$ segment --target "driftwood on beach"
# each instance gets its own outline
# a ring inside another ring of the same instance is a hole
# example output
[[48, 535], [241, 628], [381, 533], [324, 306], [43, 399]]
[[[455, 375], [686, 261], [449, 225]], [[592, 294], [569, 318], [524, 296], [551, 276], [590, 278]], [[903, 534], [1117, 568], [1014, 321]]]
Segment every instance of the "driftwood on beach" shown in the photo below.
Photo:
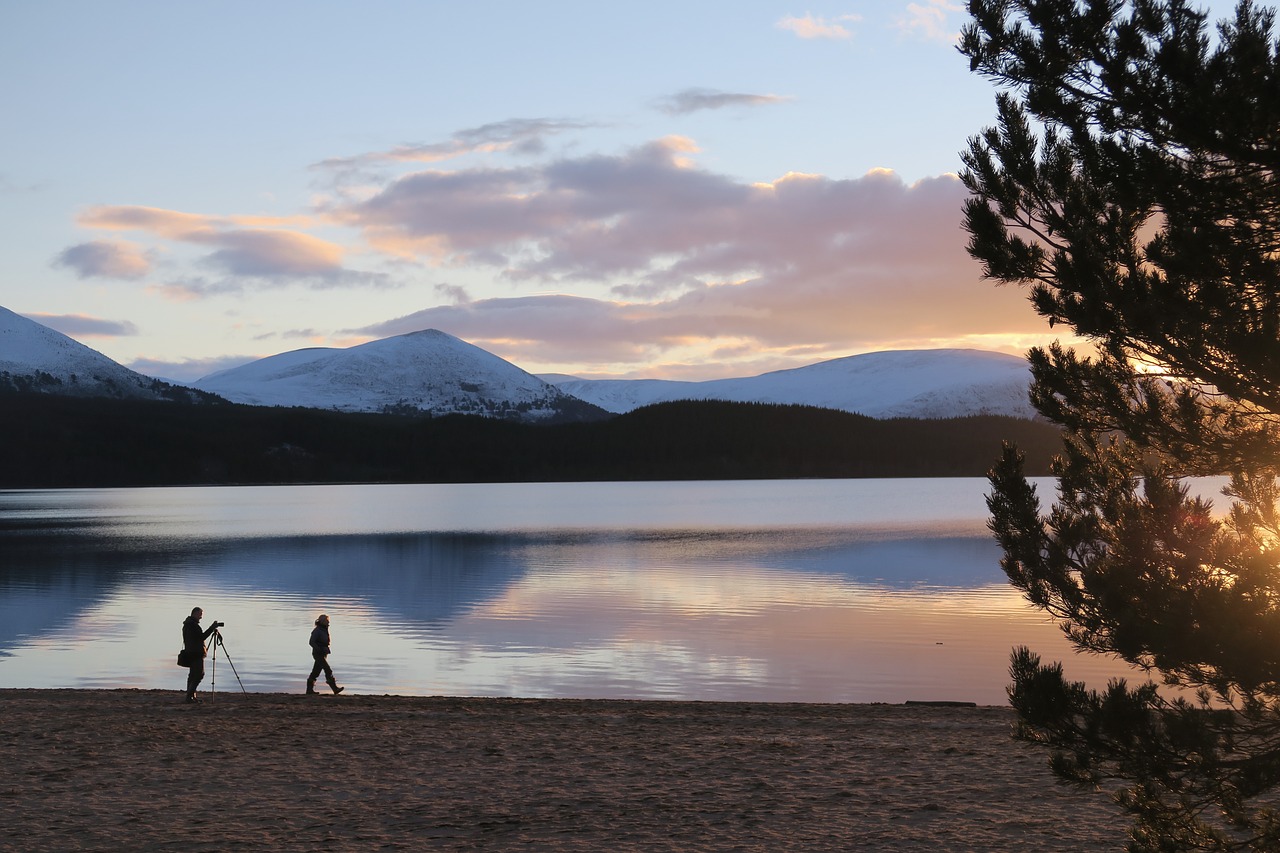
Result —
[[221, 693], [189, 706], [176, 691], [0, 690], [0, 803], [5, 831], [0, 848], [28, 851], [103, 850], [451, 849], [581, 851], [855, 850], [942, 851], [1018, 850], [1099, 851], [1124, 848], [1126, 820], [1105, 794], [1078, 792], [1055, 784], [1042, 755], [1010, 738], [1011, 710], [983, 707], [488, 699]]

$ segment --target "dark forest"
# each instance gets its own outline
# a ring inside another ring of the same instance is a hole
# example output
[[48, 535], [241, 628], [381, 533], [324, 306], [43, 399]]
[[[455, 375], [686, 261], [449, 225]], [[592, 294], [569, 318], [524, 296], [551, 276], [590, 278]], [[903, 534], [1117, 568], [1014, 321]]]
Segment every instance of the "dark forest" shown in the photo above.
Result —
[[984, 476], [1000, 454], [1002, 440], [1014, 441], [1027, 455], [1029, 473], [1045, 474], [1061, 443], [1057, 427], [1009, 417], [983, 416], [939, 420], [874, 418], [812, 407], [702, 401], [657, 404], [595, 423], [533, 425], [474, 416], [416, 417], [400, 415], [343, 413], [310, 409], [80, 398], [37, 394], [11, 394], [0, 397], [0, 488], [40, 488], [216, 484], [502, 482]]

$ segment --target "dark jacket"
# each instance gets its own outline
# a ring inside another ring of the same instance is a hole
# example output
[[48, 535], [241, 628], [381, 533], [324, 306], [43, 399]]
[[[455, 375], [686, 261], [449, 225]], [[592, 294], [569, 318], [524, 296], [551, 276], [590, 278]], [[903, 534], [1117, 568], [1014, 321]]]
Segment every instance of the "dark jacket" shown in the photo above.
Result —
[[313, 656], [318, 657], [326, 657], [330, 652], [330, 639], [328, 627], [325, 625], [317, 625], [311, 633], [309, 642], [311, 647]]
[[208, 629], [203, 630], [195, 616], [189, 616], [182, 625], [184, 649], [190, 654], [199, 657], [204, 657], [206, 653], [203, 641], [216, 629], [211, 625]]

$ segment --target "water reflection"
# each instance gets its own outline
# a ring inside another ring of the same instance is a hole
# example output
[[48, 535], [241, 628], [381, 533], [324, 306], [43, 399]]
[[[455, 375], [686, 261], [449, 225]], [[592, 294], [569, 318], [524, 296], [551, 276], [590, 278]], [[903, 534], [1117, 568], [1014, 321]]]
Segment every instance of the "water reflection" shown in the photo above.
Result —
[[[248, 690], [299, 690], [311, 664], [305, 638], [318, 611], [333, 617], [333, 666], [351, 691], [380, 693], [829, 701], [935, 699], [1002, 703], [1009, 648], [1026, 643], [1058, 659], [1070, 654], [1061, 638], [1004, 583], [980, 512], [982, 481], [963, 481], [969, 492], [960, 501], [955, 480], [928, 489], [936, 504], [867, 480], [812, 484], [560, 484], [544, 487], [312, 487], [301, 489], [183, 489], [0, 493], [0, 687], [113, 686], [180, 688], [185, 672], [174, 665], [181, 621], [195, 604], [220, 621], [240, 678]], [[1092, 659], [1068, 670], [1073, 678], [1103, 679], [1119, 670]], [[240, 689], [226, 663], [210, 669], [218, 690]], [[834, 505], [847, 515], [843, 525], [830, 524]]]

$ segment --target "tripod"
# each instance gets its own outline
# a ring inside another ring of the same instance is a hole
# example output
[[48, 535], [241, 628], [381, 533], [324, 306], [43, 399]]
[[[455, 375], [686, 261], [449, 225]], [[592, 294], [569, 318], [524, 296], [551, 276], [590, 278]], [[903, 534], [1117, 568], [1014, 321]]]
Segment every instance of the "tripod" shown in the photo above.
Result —
[[226, 650], [224, 641], [220, 631], [215, 629], [210, 643], [211, 657], [211, 683], [210, 695], [211, 701], [216, 694], [216, 671], [217, 649], [221, 647], [228, 663], [230, 664], [243, 693], [247, 693], [230, 656]]

